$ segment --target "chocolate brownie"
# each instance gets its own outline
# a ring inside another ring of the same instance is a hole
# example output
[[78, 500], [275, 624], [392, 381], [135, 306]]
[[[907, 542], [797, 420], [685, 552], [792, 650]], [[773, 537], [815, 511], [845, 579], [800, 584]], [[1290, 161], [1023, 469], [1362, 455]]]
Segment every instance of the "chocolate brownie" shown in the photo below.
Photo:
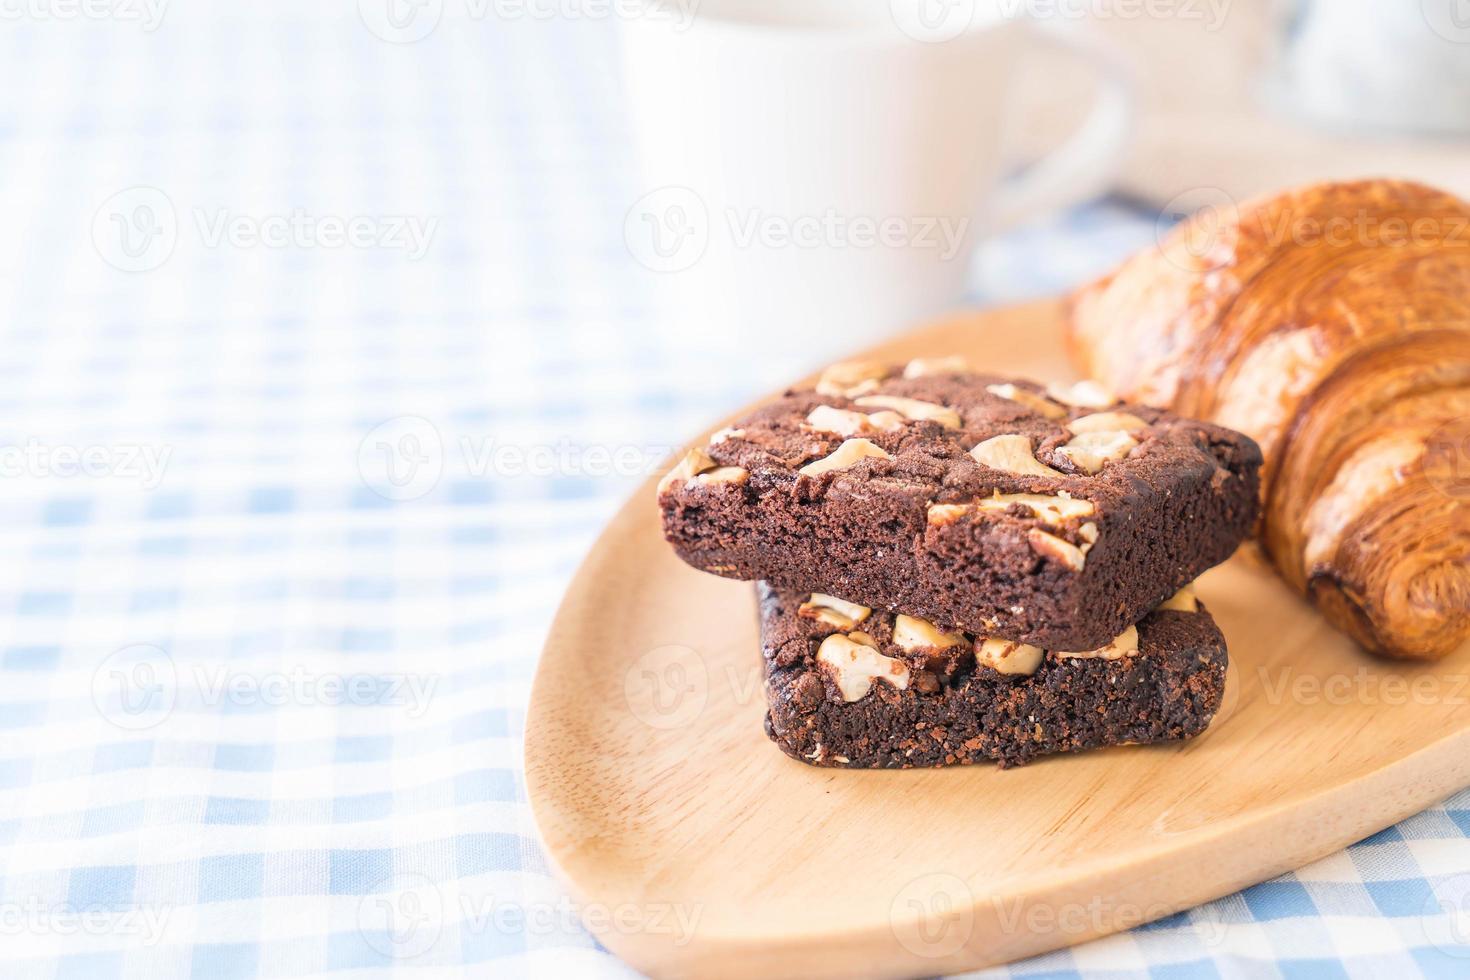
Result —
[[1064, 389], [979, 374], [947, 359], [911, 362], [906, 368], [847, 363], [828, 370], [815, 390], [792, 390], [690, 452], [658, 486], [665, 534], [683, 560], [698, 568], [730, 578], [768, 580], [781, 589], [819, 591], [933, 620], [945, 627], [1057, 649], [1091, 649], [1107, 642], [1199, 574], [1229, 557], [1256, 521], [1260, 451], [1249, 437], [1147, 407], [1118, 404], [1089, 381]]
[[1227, 654], [1222, 634], [1189, 589], [1183, 590], [1100, 649], [1070, 653], [1045, 652], [1034, 646], [943, 631], [924, 620], [879, 612], [819, 594], [781, 593], [759, 583], [768, 712], [765, 731], [789, 756], [812, 765], [853, 768], [914, 768], [997, 761], [1003, 769], [1043, 755], [1123, 744], [1145, 744], [1186, 738], [1202, 732], [1218, 709], [1224, 690]]

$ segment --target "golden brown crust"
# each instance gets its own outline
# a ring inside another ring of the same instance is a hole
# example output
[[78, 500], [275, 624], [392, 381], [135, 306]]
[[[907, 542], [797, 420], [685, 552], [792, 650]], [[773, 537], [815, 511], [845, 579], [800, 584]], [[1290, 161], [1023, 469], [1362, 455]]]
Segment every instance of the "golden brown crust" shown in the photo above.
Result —
[[1377, 652], [1416, 659], [1443, 656], [1470, 638], [1470, 490], [1438, 476], [1460, 461], [1436, 458], [1434, 444], [1451, 454], [1470, 449], [1443, 434], [1470, 417], [1470, 203], [1412, 182], [1378, 180], [1319, 185], [1244, 205], [1221, 226], [1218, 214], [1198, 216], [1106, 279], [1079, 292], [1071, 307], [1069, 342], [1078, 361], [1121, 395], [1236, 428], [1257, 440], [1264, 452], [1262, 545], [1285, 579], [1314, 602], [1334, 624]]

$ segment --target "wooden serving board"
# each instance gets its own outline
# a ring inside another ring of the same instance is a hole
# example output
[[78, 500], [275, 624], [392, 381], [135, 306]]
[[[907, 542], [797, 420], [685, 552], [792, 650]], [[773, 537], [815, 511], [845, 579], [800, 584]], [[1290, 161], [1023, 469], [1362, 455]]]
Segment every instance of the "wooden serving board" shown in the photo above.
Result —
[[[654, 976], [898, 976], [949, 973], [1012, 960], [1127, 928], [1223, 895], [1319, 858], [1424, 808], [1470, 782], [1470, 649], [1431, 667], [1376, 662], [1328, 627], [1246, 552], [1201, 579], [1200, 592], [1231, 644], [1227, 701], [1209, 731], [1191, 742], [1049, 758], [1006, 772], [988, 766], [916, 771], [850, 771], [811, 768], [786, 758], [762, 734], [763, 698], [753, 587], [700, 573], [680, 563], [662, 540], [651, 479], [609, 525], [568, 590], [540, 663], [527, 720], [526, 769], [529, 796], [548, 854], [586, 908], [586, 920], [603, 945]], [[888, 359], [957, 353], [1002, 372], [1047, 379], [1071, 377], [1061, 349], [1059, 306], [1050, 303], [959, 317], [896, 340], [871, 353]]]

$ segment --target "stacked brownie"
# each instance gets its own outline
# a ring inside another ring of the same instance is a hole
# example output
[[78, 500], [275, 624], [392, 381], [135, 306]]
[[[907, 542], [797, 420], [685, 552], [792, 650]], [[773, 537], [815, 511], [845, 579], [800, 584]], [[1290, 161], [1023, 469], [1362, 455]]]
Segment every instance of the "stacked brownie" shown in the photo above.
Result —
[[1218, 628], [1187, 587], [1198, 575], [1231, 555], [1255, 522], [1260, 453], [1253, 441], [1233, 431], [1140, 406], [1120, 405], [1093, 383], [1049, 387], [976, 373], [955, 358], [893, 366], [851, 362], [830, 367], [813, 390], [793, 390], [687, 454], [658, 486], [665, 534], [686, 563], [725, 577], [759, 580], [769, 734], [789, 755], [817, 765], [860, 767], [934, 766], [990, 759], [1010, 766], [1047, 753], [1189, 737], [1209, 724], [1222, 695], [1227, 652]]

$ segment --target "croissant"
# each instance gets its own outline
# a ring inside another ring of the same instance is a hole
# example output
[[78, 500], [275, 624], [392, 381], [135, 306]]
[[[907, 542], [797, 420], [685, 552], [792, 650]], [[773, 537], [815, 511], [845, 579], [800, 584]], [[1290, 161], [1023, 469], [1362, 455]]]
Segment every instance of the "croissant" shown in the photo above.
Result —
[[1126, 397], [1238, 429], [1256, 439], [1265, 454], [1259, 544], [1285, 581], [1310, 600], [1333, 625], [1380, 655], [1420, 659], [1440, 658], [1470, 640], [1470, 202], [1409, 181], [1372, 180], [1317, 185], [1228, 209], [1201, 212], [1106, 277], [1076, 293], [1069, 306], [1068, 343], [1078, 365]]

